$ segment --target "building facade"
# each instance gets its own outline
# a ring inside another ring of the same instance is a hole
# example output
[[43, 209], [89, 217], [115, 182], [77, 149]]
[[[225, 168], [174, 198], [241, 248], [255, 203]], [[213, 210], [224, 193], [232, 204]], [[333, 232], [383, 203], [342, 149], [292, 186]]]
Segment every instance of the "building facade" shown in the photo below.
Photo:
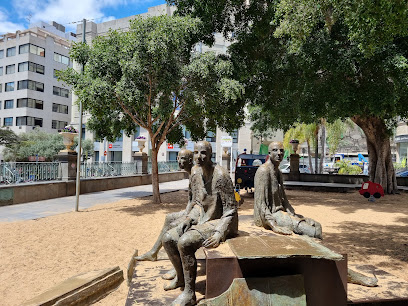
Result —
[[16, 133], [27, 132], [37, 127], [47, 132], [57, 132], [68, 124], [71, 119], [71, 95], [68, 88], [58, 81], [55, 75], [56, 70], [62, 70], [72, 66], [68, 55], [71, 41], [76, 39], [74, 33], [65, 33], [65, 28], [55, 22], [51, 25], [41, 22], [32, 26], [27, 30], [4, 34], [0, 39], [0, 115], [1, 125], [8, 127]]

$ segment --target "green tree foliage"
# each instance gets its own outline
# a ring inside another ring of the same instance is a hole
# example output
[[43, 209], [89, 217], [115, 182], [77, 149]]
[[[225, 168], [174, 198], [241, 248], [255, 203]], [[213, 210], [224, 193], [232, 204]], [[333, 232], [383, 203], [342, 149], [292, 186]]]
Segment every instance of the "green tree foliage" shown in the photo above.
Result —
[[389, 1], [317, 0], [237, 1], [219, 1], [175, 0], [170, 2], [178, 6], [180, 14], [189, 13], [202, 18], [206, 22], [205, 29], [227, 33], [233, 31], [236, 42], [232, 44], [230, 51], [237, 77], [245, 86], [245, 96], [253, 106], [252, 119], [257, 122], [257, 127], [270, 127], [287, 129], [295, 122], [314, 123], [324, 118], [329, 122], [350, 117], [365, 133], [370, 161], [370, 180], [381, 184], [389, 194], [397, 191], [395, 173], [392, 163], [389, 137], [397, 117], [407, 120], [408, 76], [408, 7], [403, 0]]
[[0, 145], [4, 145], [7, 146], [15, 144], [19, 142], [20, 140], [18, 136], [11, 130], [8, 128], [3, 128], [0, 128]]
[[202, 32], [202, 26], [198, 19], [178, 17], [161, 16], [148, 18], [138, 18], [130, 22], [130, 30], [126, 32], [111, 31], [107, 36], [99, 37], [92, 41], [92, 46], [81, 44], [74, 45], [70, 54], [72, 58], [85, 65], [83, 73], [78, 73], [71, 68], [60, 74], [60, 79], [72, 86], [75, 93], [82, 102], [84, 110], [89, 112], [92, 116], [88, 123], [90, 129], [94, 130], [98, 138], [106, 137], [111, 141], [124, 131], [131, 136], [139, 126], [147, 130], [150, 136], [152, 152], [152, 170], [153, 202], [160, 203], [157, 160], [158, 150], [164, 141], [175, 143], [183, 140], [181, 125], [185, 125], [195, 139], [203, 138], [208, 130], [215, 130], [217, 125], [231, 132], [242, 124], [243, 112], [242, 87], [237, 81], [232, 79], [232, 65], [225, 56], [217, 56], [213, 53], [192, 54], [193, 47]]
[[[20, 134], [19, 137], [20, 142], [7, 145], [3, 151], [4, 161], [27, 161], [29, 156], [34, 156], [45, 157], [47, 161], [53, 161], [57, 159], [58, 151], [65, 149], [62, 136], [55, 133], [48, 133], [39, 129], [35, 129], [29, 132]], [[84, 140], [82, 143], [82, 154], [85, 156], [89, 156], [93, 155], [93, 142], [90, 140]], [[73, 151], [78, 145], [78, 137], [75, 137], [74, 144], [71, 148]]]
[[347, 175], [345, 174], [353, 175], [357, 175], [362, 173], [362, 169], [359, 166], [350, 164], [351, 162], [347, 160], [341, 160], [336, 163], [335, 166], [339, 168], [339, 169], [338, 173], [340, 174]]
[[35, 130], [29, 132], [20, 134], [19, 136], [21, 141], [18, 143], [7, 147], [3, 150], [4, 160], [7, 161], [27, 161], [29, 156], [36, 156], [36, 155], [45, 157], [45, 159], [51, 161], [55, 159], [59, 151], [65, 148], [62, 141], [62, 136], [58, 134], [53, 134], [47, 133], [38, 129], [33, 129]]

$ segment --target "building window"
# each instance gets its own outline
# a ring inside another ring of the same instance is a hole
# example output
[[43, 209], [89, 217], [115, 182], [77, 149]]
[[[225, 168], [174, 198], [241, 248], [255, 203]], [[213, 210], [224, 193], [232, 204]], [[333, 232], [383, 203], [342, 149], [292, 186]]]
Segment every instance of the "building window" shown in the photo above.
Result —
[[13, 124], [13, 117], [8, 117], [4, 118], [4, 124], [2, 125], [7, 126], [12, 126]]
[[43, 109], [43, 101], [29, 98], [23, 98], [17, 100], [17, 108], [27, 107], [32, 108], [39, 109]]
[[54, 53], [54, 61], [59, 62], [66, 65], [69, 65], [69, 58], [66, 56], [56, 53]]
[[1, 60], [4, 56], [4, 50], [0, 50], [0, 58]]
[[56, 74], [56, 72], [57, 72], [61, 70], [54, 69], [53, 76], [54, 78], [58, 78]]
[[5, 100], [4, 103], [4, 109], [11, 109], [13, 108], [14, 100]]
[[211, 142], [216, 142], [216, 133], [212, 132], [213, 131], [209, 131], [207, 132], [206, 141]]
[[25, 44], [19, 46], [19, 54], [22, 54], [30, 52], [31, 53], [40, 56], [44, 57], [45, 55], [45, 49], [32, 44]]
[[23, 81], [18, 81], [18, 90], [27, 89], [43, 92], [44, 92], [44, 84], [42, 83], [30, 80], [21, 80]]
[[14, 91], [14, 82], [7, 82], [9, 83], [5, 83], [5, 91], [7, 92]]
[[31, 62], [23, 62], [18, 64], [18, 71], [21, 72], [26, 71], [30, 71], [35, 72], [40, 74], [44, 74], [44, 66], [42, 65]]
[[69, 97], [69, 93], [68, 89], [66, 89], [54, 86], [53, 89], [53, 94], [59, 96], [67, 98]]
[[0, 94], [2, 91], [2, 83], [0, 83]]
[[0, 67], [0, 76], [4, 75], [3, 74], [3, 67]]
[[10, 65], [6, 66], [6, 74], [11, 74], [15, 73], [15, 64]]
[[22, 116], [24, 117], [17, 117], [16, 120], [16, 125], [19, 126], [37, 126], [42, 127], [43, 123], [43, 119], [42, 118], [38, 118], [26, 116]]
[[134, 137], [134, 140], [136, 140], [136, 138], [140, 136], [140, 127], [139, 125], [136, 129], [136, 130], [133, 137]]
[[68, 107], [69, 106], [55, 103], [53, 103], [52, 107], [52, 111], [55, 112], [59, 113], [68, 114]]
[[60, 121], [56, 120], [52, 120], [52, 129], [56, 129], [60, 130], [64, 129], [64, 127], [68, 125], [68, 122]]
[[15, 56], [16, 54], [16, 47], [10, 47], [12, 48], [8, 48], [7, 51], [6, 56], [8, 57]]

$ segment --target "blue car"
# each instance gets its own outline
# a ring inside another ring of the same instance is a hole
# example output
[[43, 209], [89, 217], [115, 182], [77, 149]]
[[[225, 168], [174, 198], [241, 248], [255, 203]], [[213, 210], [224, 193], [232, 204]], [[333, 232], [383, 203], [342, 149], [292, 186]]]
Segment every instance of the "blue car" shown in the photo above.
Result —
[[396, 176], [401, 177], [408, 177], [408, 170], [404, 170], [404, 171], [397, 173]]

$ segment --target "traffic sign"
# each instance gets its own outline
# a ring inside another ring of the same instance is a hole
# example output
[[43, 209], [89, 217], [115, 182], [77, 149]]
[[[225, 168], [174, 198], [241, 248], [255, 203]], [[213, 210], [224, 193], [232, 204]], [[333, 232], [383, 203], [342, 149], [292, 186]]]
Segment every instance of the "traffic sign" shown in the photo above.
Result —
[[231, 136], [225, 135], [226, 136], [221, 136], [221, 146], [224, 147], [232, 147], [233, 140]]
[[107, 156], [107, 151], [104, 151], [104, 156]]

